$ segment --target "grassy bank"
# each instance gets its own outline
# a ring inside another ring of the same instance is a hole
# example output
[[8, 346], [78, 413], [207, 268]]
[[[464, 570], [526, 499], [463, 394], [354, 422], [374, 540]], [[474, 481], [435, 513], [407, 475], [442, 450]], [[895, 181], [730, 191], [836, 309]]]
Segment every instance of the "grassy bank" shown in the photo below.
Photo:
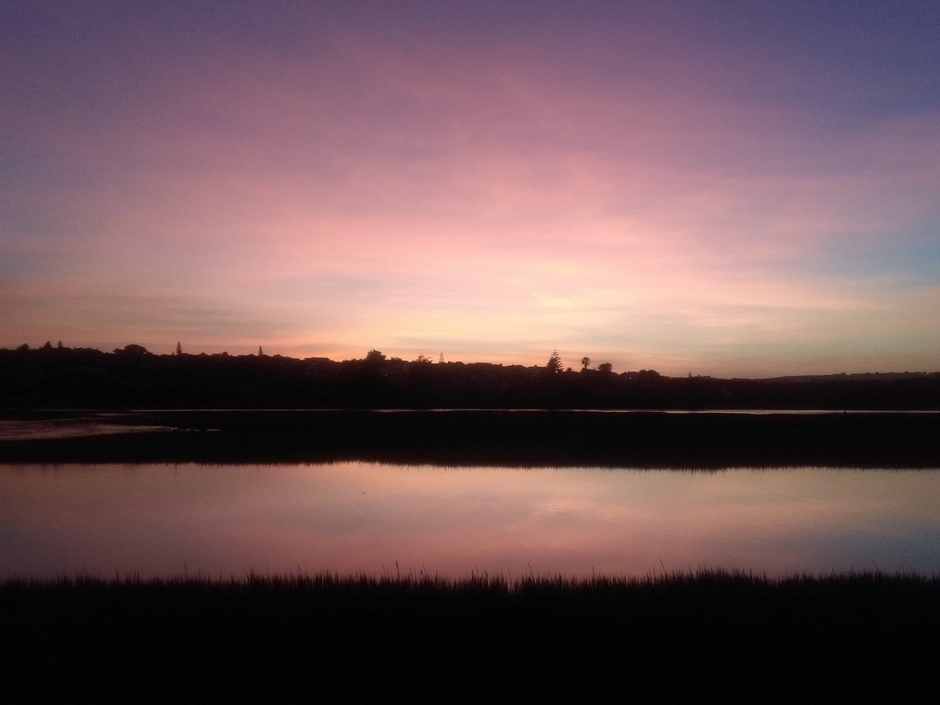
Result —
[[[880, 413], [756, 416], [725, 414], [601, 413], [597, 412], [479, 411], [381, 413], [365, 411], [169, 411], [128, 413], [107, 416], [108, 424], [159, 426], [171, 431], [90, 437], [0, 442], [0, 462], [321, 462], [357, 460], [410, 464], [536, 466], [581, 466], [689, 468], [812, 466], [908, 468], [940, 468], [940, 414], [890, 414]], [[54, 423], [56, 412], [49, 412], [47, 420]]]
[[456, 582], [421, 576], [375, 578], [355, 576], [252, 577], [241, 580], [174, 579], [157, 581], [80, 579], [38, 583], [9, 582], [0, 586], [0, 694], [5, 701], [144, 700], [207, 701], [246, 698], [357, 701], [388, 697], [428, 700], [590, 697], [606, 691], [625, 699], [647, 693], [667, 700], [707, 692], [732, 700], [884, 693], [895, 695], [927, 683], [940, 655], [940, 579], [912, 575], [858, 574], [778, 579], [709, 571], [640, 580], [605, 577], [575, 579], [528, 577], [511, 581], [483, 576]]

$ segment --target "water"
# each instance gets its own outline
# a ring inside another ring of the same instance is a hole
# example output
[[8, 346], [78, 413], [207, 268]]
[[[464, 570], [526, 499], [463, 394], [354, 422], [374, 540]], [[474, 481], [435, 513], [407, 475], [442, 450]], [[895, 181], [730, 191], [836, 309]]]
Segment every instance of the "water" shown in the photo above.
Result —
[[38, 440], [72, 438], [128, 433], [152, 432], [170, 430], [166, 427], [140, 424], [125, 424], [109, 423], [107, 414], [90, 414], [82, 417], [34, 420], [12, 420], [0, 419], [0, 442], [12, 440]]
[[[173, 430], [169, 427], [143, 423], [140, 418], [152, 414], [178, 414], [181, 420], [192, 414], [210, 413], [221, 416], [245, 414], [245, 410], [220, 409], [190, 410], [163, 409], [146, 411], [117, 412], [85, 411], [56, 417], [56, 412], [49, 412], [51, 418], [27, 419], [0, 419], [0, 441], [51, 439], [122, 433], [154, 432]], [[837, 414], [865, 414], [870, 413], [902, 415], [907, 414], [939, 414], [938, 410], [880, 410], [873, 412], [861, 410], [794, 410], [738, 409], [675, 410], [612, 409], [572, 409], [565, 413], [604, 414], [626, 415], [654, 413], [672, 415], [816, 416]], [[478, 409], [433, 409], [423, 410], [401, 409], [379, 409], [370, 413], [383, 414], [469, 413], [475, 411], [487, 412], [492, 410]], [[266, 412], [305, 414], [314, 411], [322, 412], [343, 411], [334, 409], [265, 409]], [[500, 413], [513, 412], [550, 414], [554, 412], [535, 409], [501, 409]]]
[[712, 566], [778, 573], [862, 569], [940, 571], [940, 472], [814, 469], [702, 472], [583, 469], [539, 469], [407, 467], [346, 462], [332, 465], [266, 465], [0, 466], [0, 577], [51, 577], [84, 572], [101, 576], [139, 572], [142, 576], [190, 574], [240, 576], [250, 572], [320, 571], [421, 572], [460, 576], [473, 572], [589, 574], [593, 571], [638, 574]]

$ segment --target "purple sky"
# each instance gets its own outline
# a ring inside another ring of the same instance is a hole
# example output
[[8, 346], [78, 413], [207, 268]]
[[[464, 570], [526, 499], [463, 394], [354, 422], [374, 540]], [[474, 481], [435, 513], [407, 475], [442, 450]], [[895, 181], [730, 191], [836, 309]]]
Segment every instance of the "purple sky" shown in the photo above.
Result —
[[739, 376], [940, 368], [940, 2], [644, 2], [174, 3], [30, 2], [0, 6], [0, 346], [54, 342], [107, 349], [135, 342], [157, 351], [255, 352], [361, 358], [370, 347], [409, 359], [421, 353], [450, 360], [543, 363], [555, 347], [569, 365], [585, 355], [623, 369]]

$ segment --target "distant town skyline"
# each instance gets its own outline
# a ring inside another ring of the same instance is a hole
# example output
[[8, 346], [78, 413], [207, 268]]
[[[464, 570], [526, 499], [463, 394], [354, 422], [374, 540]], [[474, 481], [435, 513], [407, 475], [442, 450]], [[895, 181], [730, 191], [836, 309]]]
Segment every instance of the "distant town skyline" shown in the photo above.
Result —
[[690, 2], [552, 2], [6, 3], [0, 18], [0, 348], [51, 343], [108, 350], [135, 342], [154, 352], [256, 353], [352, 360], [375, 347], [390, 356], [543, 366], [554, 348], [576, 370], [583, 355], [623, 370], [732, 377], [940, 370], [940, 4], [928, 2]]

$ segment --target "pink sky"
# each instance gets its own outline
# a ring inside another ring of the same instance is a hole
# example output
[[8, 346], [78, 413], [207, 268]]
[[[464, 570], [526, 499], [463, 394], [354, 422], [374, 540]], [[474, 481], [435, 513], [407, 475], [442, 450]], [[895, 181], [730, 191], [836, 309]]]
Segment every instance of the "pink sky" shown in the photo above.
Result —
[[439, 14], [420, 3], [398, 13], [285, 4], [280, 13], [249, 8], [234, 18], [221, 7], [193, 14], [52, 4], [8, 11], [0, 72], [0, 144], [8, 158], [0, 171], [0, 346], [52, 341], [109, 349], [135, 341], [154, 351], [222, 351], [353, 358], [373, 347], [409, 359], [443, 352], [448, 360], [542, 363], [556, 347], [568, 364], [584, 355], [628, 369], [738, 376], [940, 368], [940, 91], [940, 69], [917, 54], [933, 37], [897, 18], [808, 16], [766, 24], [758, 11], [724, 9], [689, 22], [667, 12], [604, 5], [575, 18], [572, 7], [551, 5], [539, 18], [486, 5]]

